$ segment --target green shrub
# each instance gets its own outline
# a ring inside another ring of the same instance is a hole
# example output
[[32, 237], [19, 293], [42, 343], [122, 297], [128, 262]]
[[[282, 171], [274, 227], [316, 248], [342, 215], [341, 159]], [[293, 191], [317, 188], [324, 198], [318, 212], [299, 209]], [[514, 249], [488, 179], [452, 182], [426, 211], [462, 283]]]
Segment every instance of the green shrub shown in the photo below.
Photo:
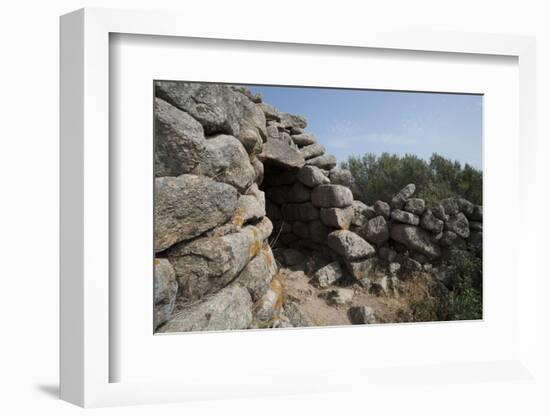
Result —
[[408, 154], [401, 156], [384, 153], [379, 156], [372, 154], [366, 154], [361, 157], [349, 157], [347, 162], [342, 163], [342, 167], [350, 170], [353, 178], [352, 190], [355, 198], [367, 204], [372, 204], [377, 200], [390, 201], [393, 195], [406, 185], [413, 182], [416, 186], [416, 196], [425, 199], [428, 204], [449, 197], [458, 196], [466, 198], [475, 204], [482, 204], [482, 172], [467, 164], [463, 166], [457, 161], [452, 161], [434, 153], [428, 162], [415, 155]]

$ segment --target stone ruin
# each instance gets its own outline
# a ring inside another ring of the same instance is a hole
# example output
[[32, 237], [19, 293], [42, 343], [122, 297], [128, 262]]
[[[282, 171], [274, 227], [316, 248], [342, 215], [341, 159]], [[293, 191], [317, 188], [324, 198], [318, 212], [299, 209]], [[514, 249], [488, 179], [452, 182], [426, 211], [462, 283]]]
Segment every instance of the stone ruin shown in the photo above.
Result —
[[[388, 202], [378, 200], [372, 207], [353, 199], [351, 172], [337, 167], [337, 158], [328, 154], [312, 133], [306, 132], [307, 122], [303, 117], [279, 111], [245, 88], [231, 85], [161, 81], [155, 83], [155, 223], [154, 324], [157, 332], [173, 332], [299, 326], [309, 325], [294, 303], [285, 302], [284, 286], [277, 277], [281, 266], [292, 267], [312, 254], [324, 259], [324, 264], [311, 272], [311, 284], [321, 288], [335, 287], [343, 279], [351, 279], [373, 295], [397, 296], [400, 282], [414, 271], [429, 269], [447, 247], [466, 241], [482, 255], [482, 207], [461, 198], [448, 198], [428, 207], [422, 199], [414, 198], [415, 184], [408, 184]], [[372, 310], [354, 307], [348, 311], [351, 323], [374, 323]], [[346, 296], [335, 290], [327, 292], [327, 298]]]

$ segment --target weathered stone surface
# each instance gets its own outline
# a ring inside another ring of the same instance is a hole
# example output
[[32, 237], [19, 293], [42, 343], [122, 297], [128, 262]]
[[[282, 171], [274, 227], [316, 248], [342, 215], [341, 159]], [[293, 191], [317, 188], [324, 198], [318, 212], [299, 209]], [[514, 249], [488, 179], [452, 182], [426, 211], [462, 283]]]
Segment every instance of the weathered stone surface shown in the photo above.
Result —
[[321, 288], [325, 288], [331, 285], [341, 278], [343, 277], [343, 272], [339, 262], [332, 262], [325, 266], [320, 269], [314, 274], [313, 279]]
[[315, 143], [301, 148], [300, 151], [305, 159], [307, 160], [315, 157], [323, 155], [325, 152], [325, 147], [318, 143]]
[[443, 208], [445, 212], [445, 214], [451, 216], [458, 213], [459, 211], [459, 207], [457, 202], [457, 198], [447, 198], [440, 201], [439, 203]]
[[305, 161], [301, 153], [297, 150], [276, 139], [268, 138], [265, 144], [264, 142], [262, 153], [257, 157], [262, 161], [290, 168], [299, 168], [305, 165]]
[[445, 212], [444, 206], [439, 203], [435, 203], [431, 208], [431, 210], [434, 216], [439, 219], [443, 221], [448, 221], [449, 217]]
[[328, 235], [331, 231], [329, 227], [326, 226], [323, 222], [319, 220], [309, 222], [308, 228], [309, 226], [309, 238], [313, 241], [320, 244], [325, 244], [327, 240]]
[[464, 198], [457, 198], [456, 201], [460, 212], [467, 216], [465, 217], [469, 217], [473, 214], [474, 208], [474, 204]]
[[296, 182], [289, 190], [286, 196], [286, 202], [294, 203], [305, 202], [310, 201], [311, 189], [306, 186], [300, 182]]
[[280, 113], [280, 121], [283, 126], [284, 127], [288, 129], [295, 127], [299, 128], [304, 129], [307, 127], [307, 122], [305, 118], [299, 115], [296, 115], [288, 113]]
[[418, 227], [402, 224], [394, 224], [391, 228], [390, 237], [394, 240], [404, 245], [411, 250], [417, 251], [426, 255], [428, 258], [433, 259], [437, 258], [441, 255], [439, 246], [432, 241], [428, 232]]
[[155, 150], [154, 154], [155, 160], [155, 177], [168, 176], [178, 176], [191, 171], [196, 167], [200, 160], [204, 149], [205, 140], [202, 125], [188, 114], [162, 100], [155, 98]]
[[174, 308], [178, 287], [175, 272], [169, 261], [165, 259], [154, 259], [154, 324], [155, 328], [167, 321], [170, 317]]
[[451, 246], [456, 244], [459, 242], [460, 238], [455, 232], [448, 230], [447, 230], [442, 233], [442, 235], [440, 239], [440, 244], [444, 246]]
[[339, 185], [332, 185], [329, 184], [325, 185], [321, 185], [314, 189], [311, 195], [312, 204], [318, 207], [329, 208], [333, 207], [338, 208], [343, 208], [352, 205], [353, 199], [353, 195], [349, 188]]
[[283, 309], [283, 313], [288, 319], [290, 323], [293, 327], [307, 327], [312, 325], [306, 313], [298, 303], [290, 301], [287, 299], [284, 304]]
[[237, 207], [233, 219], [233, 223], [239, 226], [251, 220], [258, 220], [266, 215], [266, 204], [264, 192], [259, 190], [256, 184], [254, 184], [248, 189], [246, 194], [239, 197]]
[[244, 95], [251, 101], [254, 103], [258, 103], [256, 104], [262, 103], [262, 98], [261, 94], [255, 94], [251, 92], [248, 88], [240, 86], [231, 86], [232, 89]]
[[297, 179], [305, 185], [312, 188], [316, 187], [323, 184], [329, 184], [330, 182], [328, 178], [323, 174], [319, 168], [312, 166], [306, 165], [299, 170], [297, 174]]
[[317, 142], [314, 135], [310, 133], [302, 133], [304, 134], [299, 134], [291, 136], [294, 142], [294, 143], [300, 147], [311, 145]]
[[383, 216], [378, 216], [374, 218], [369, 220], [366, 225], [363, 229], [361, 235], [369, 242], [378, 246], [383, 245], [389, 238], [389, 229], [386, 221]]
[[483, 210], [482, 206], [478, 205], [475, 205], [469, 218], [473, 221], [477, 221], [482, 222], [483, 220]]
[[328, 246], [338, 254], [349, 260], [354, 260], [368, 257], [375, 253], [375, 249], [365, 240], [353, 232], [345, 230], [338, 230], [329, 234], [327, 240]]
[[245, 126], [241, 126], [239, 136], [236, 138], [241, 142], [247, 153], [252, 154], [257, 154], [261, 153], [263, 146], [263, 140], [259, 132], [256, 128], [246, 125]]
[[436, 234], [438, 234], [443, 231], [444, 222], [436, 217], [430, 209], [427, 209], [422, 216], [420, 224], [421, 227]]
[[350, 171], [346, 169], [342, 169], [336, 167], [330, 170], [330, 174], [329, 179], [332, 184], [341, 185], [348, 187], [350, 187], [352, 183], [352, 176]]
[[238, 136], [240, 132], [240, 120], [242, 115], [239, 111], [240, 107], [237, 101], [238, 94], [227, 85], [219, 84], [160, 81], [155, 84], [156, 96], [166, 101], [176, 107], [186, 112], [202, 124], [206, 135], [212, 135], [221, 133]]
[[280, 116], [278, 110], [272, 105], [266, 103], [262, 103], [257, 106], [263, 111], [266, 120], [270, 121], [271, 120], [279, 122], [280, 120]]
[[352, 220], [354, 215], [354, 211], [352, 206], [344, 208], [321, 208], [320, 213], [320, 218], [326, 225], [346, 230], [349, 229]]
[[268, 290], [260, 300], [254, 305], [254, 315], [259, 327], [269, 327], [278, 321], [281, 316], [284, 296], [283, 293], [283, 289], [281, 284], [277, 279], [273, 279]]
[[376, 324], [377, 322], [376, 316], [373, 308], [368, 306], [353, 306], [348, 311], [348, 316], [351, 323], [355, 325], [360, 324]]
[[353, 261], [351, 260], [346, 262], [346, 266], [351, 275], [360, 283], [365, 287], [369, 287], [372, 281], [375, 280], [375, 272], [378, 265], [378, 259], [375, 257], [369, 257], [371, 258], [357, 260]]
[[267, 136], [269, 138], [278, 139], [280, 138], [280, 134], [279, 130], [277, 126], [272, 124], [268, 124], [266, 128]]
[[368, 206], [362, 202], [357, 200], [352, 201], [352, 206], [354, 210], [354, 216], [352, 220], [352, 225], [359, 227], [363, 227], [366, 225], [367, 221], [377, 216], [376, 212], [372, 207]]
[[256, 236], [261, 240], [265, 240], [272, 234], [273, 230], [273, 224], [269, 218], [267, 217], [263, 217], [259, 222], [255, 223], [254, 227], [255, 227], [257, 234]]
[[185, 308], [171, 319], [164, 325], [159, 328], [159, 332], [165, 333], [172, 332], [203, 331], [215, 331], [239, 329], [246, 329], [251, 327], [253, 317], [252, 312], [253, 305], [251, 297], [248, 290], [238, 285], [230, 285], [211, 297], [198, 304], [193, 304]]
[[451, 215], [450, 219], [445, 223], [446, 229], [447, 229], [455, 233], [459, 236], [463, 238], [468, 238], [470, 233], [469, 223], [466, 217], [462, 212], [458, 212], [457, 214]]
[[409, 212], [404, 211], [400, 209], [394, 209], [391, 213], [391, 218], [403, 224], [418, 225], [420, 221], [418, 216]]
[[229, 185], [214, 181], [208, 178], [185, 174], [178, 177], [164, 177], [155, 179], [155, 204], [154, 208], [155, 218], [155, 240], [154, 244], [156, 252], [164, 250], [176, 243], [198, 236], [204, 232], [224, 223], [232, 217], [238, 202], [238, 194], [235, 188]]
[[272, 278], [277, 272], [277, 266], [271, 250], [269, 246], [263, 248], [259, 254], [250, 261], [237, 278], [236, 283], [237, 283], [248, 290], [254, 303], [261, 298], [267, 291]]
[[210, 237], [200, 238], [188, 243], [180, 243], [169, 250], [166, 255], [174, 267], [182, 295], [189, 300], [201, 299], [204, 295], [218, 291], [229, 283], [241, 272], [251, 259], [261, 251], [264, 232], [255, 226], [245, 226], [238, 232], [219, 237]]
[[262, 184], [264, 177], [264, 168], [263, 163], [260, 162], [256, 156], [254, 156], [250, 158], [250, 162], [254, 170], [255, 174], [255, 182], [258, 184]]
[[299, 221], [296, 221], [292, 223], [292, 232], [296, 235], [303, 239], [308, 239], [309, 237], [309, 227], [307, 223]]
[[309, 202], [297, 204], [286, 204], [282, 206], [282, 213], [284, 218], [289, 221], [309, 221], [314, 220], [319, 218], [319, 209], [314, 206]]
[[424, 213], [426, 206], [425, 207], [425, 202], [423, 199], [417, 198], [411, 198], [407, 200], [403, 209], [407, 211], [416, 215], [421, 215]]
[[336, 157], [332, 155], [325, 154], [320, 156], [319, 156], [309, 159], [306, 161], [307, 165], [311, 165], [316, 166], [322, 169], [327, 169], [329, 170], [335, 167], [337, 163]]
[[336, 289], [331, 289], [320, 293], [320, 297], [324, 298], [329, 305], [342, 305], [351, 304], [353, 300], [354, 294], [353, 289], [335, 288]]
[[417, 187], [413, 184], [409, 184], [402, 188], [399, 192], [393, 196], [391, 203], [392, 208], [402, 209], [407, 199], [411, 198], [415, 191]]
[[383, 201], [378, 200], [374, 203], [373, 208], [376, 214], [376, 215], [383, 216], [386, 220], [390, 219], [390, 215], [391, 209], [389, 204]]
[[234, 186], [242, 192], [248, 188], [256, 180], [256, 173], [250, 162], [248, 155], [240, 142], [235, 137], [226, 135], [220, 135], [206, 140], [205, 148], [198, 166], [194, 169], [193, 173], [214, 178], [216, 181], [227, 183]]

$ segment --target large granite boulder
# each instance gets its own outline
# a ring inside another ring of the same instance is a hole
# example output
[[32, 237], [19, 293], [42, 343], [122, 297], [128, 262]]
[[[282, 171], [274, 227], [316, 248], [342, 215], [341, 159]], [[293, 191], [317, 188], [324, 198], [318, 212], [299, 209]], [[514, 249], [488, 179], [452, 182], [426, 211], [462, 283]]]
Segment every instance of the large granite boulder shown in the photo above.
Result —
[[386, 242], [389, 238], [389, 229], [386, 221], [383, 216], [377, 216], [377, 217], [370, 219], [365, 226], [361, 231], [361, 235], [370, 243], [380, 246]]
[[320, 185], [329, 184], [330, 180], [323, 174], [321, 170], [315, 166], [306, 165], [299, 170], [296, 176], [299, 181], [310, 188], [314, 188]]
[[338, 230], [329, 234], [327, 240], [327, 244], [334, 252], [348, 260], [353, 260], [366, 258], [375, 253], [375, 249], [365, 240], [353, 232], [345, 230]]
[[243, 192], [256, 180], [256, 173], [242, 144], [235, 137], [226, 135], [219, 135], [209, 139], [205, 142], [205, 148], [198, 166], [194, 168], [194, 173], [214, 178], [218, 181], [230, 184], [237, 188], [239, 191]]
[[457, 214], [451, 215], [449, 220], [445, 224], [445, 228], [455, 233], [459, 236], [463, 238], [468, 238], [470, 234], [469, 222], [466, 217], [462, 212], [458, 212]]
[[197, 166], [201, 159], [205, 144], [204, 131], [202, 125], [188, 114], [182, 111], [161, 99], [155, 98], [155, 139], [154, 168], [156, 177], [167, 176], [178, 176], [182, 174], [190, 172]]
[[268, 138], [265, 144], [264, 142], [262, 153], [257, 156], [261, 161], [289, 168], [299, 168], [305, 165], [305, 160], [303, 156], [298, 150], [291, 147], [279, 140]]
[[222, 331], [238, 329], [246, 329], [251, 327], [253, 319], [253, 305], [251, 297], [247, 289], [238, 285], [230, 285], [214, 295], [205, 299], [200, 303], [193, 303], [186, 307], [173, 317], [164, 325], [159, 328], [158, 332], [164, 333], [175, 332], [202, 331]]
[[349, 170], [336, 167], [331, 169], [329, 174], [330, 182], [333, 184], [349, 187], [352, 185], [353, 178], [351, 173]]
[[303, 133], [301, 134], [292, 135], [293, 142], [300, 147], [308, 146], [313, 144], [317, 142], [314, 135], [310, 133]]
[[301, 148], [300, 147], [300, 152], [306, 160], [319, 156], [323, 155], [325, 152], [325, 147], [318, 143], [313, 143], [315, 144], [308, 145]]
[[353, 201], [353, 195], [349, 188], [339, 185], [326, 184], [328, 185], [321, 185], [314, 189], [311, 195], [311, 199], [314, 206], [325, 208], [329, 208], [333, 207], [338, 208], [343, 208], [352, 205]]
[[178, 286], [174, 269], [168, 260], [164, 259], [154, 259], [154, 324], [155, 328], [167, 321], [170, 317], [174, 308]]
[[175, 270], [181, 293], [185, 299], [192, 300], [201, 299], [204, 295], [216, 292], [232, 281], [261, 250], [264, 234], [260, 229], [254, 226], [245, 226], [238, 232], [229, 234], [219, 237], [215, 236], [196, 239], [188, 243], [181, 243], [171, 248], [166, 254]]
[[320, 213], [320, 217], [323, 222], [327, 225], [335, 228], [344, 229], [349, 229], [352, 220], [354, 216], [354, 210], [352, 206], [344, 208], [321, 208]]
[[240, 130], [240, 121], [241, 115], [237, 101], [237, 93], [231, 89], [228, 85], [220, 84], [194, 83], [185, 82], [157, 81], [155, 85], [156, 96], [166, 101], [179, 109], [184, 111], [200, 122], [204, 129], [206, 135], [211, 135], [223, 133], [235, 136], [239, 136]]
[[242, 271], [236, 280], [236, 283], [246, 288], [249, 292], [254, 302], [258, 301], [266, 293], [269, 288], [269, 285], [273, 277], [277, 272], [277, 267], [271, 248], [268, 246], [263, 248], [259, 254], [251, 260], [248, 264]]
[[411, 225], [401, 224], [395, 224], [391, 227], [390, 236], [394, 241], [402, 244], [411, 250], [417, 251], [425, 255], [431, 259], [435, 259], [439, 257], [441, 253], [438, 245], [432, 241], [429, 233], [422, 229]]
[[310, 165], [316, 166], [322, 169], [327, 169], [329, 170], [335, 167], [337, 163], [336, 157], [332, 155], [324, 154], [325, 155], [318, 156], [307, 160], [305, 164]]
[[425, 202], [423, 199], [417, 198], [411, 198], [407, 200], [403, 209], [404, 210], [408, 212], [412, 213], [416, 215], [421, 215], [424, 213], [426, 206], [425, 207]]
[[238, 202], [238, 192], [234, 187], [205, 177], [185, 174], [178, 177], [164, 177], [155, 179], [155, 200], [154, 213], [155, 217], [154, 246], [156, 252], [162, 251], [179, 242], [199, 236], [204, 232], [225, 223], [232, 217]]

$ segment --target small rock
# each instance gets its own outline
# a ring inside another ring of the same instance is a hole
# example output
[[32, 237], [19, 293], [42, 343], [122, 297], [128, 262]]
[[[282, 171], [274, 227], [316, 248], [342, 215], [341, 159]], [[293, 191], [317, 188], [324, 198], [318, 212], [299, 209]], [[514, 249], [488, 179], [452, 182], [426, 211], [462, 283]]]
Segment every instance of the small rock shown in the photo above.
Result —
[[380, 258], [390, 263], [394, 261], [395, 260], [397, 256], [397, 252], [391, 248], [387, 246], [382, 246], [379, 250], [378, 254]]
[[351, 307], [348, 311], [348, 316], [351, 323], [355, 325], [362, 324], [376, 324], [377, 322], [374, 310], [372, 307], [364, 306], [357, 306]]
[[423, 199], [417, 198], [411, 198], [406, 201], [404, 208], [404, 210], [412, 213], [417, 215], [421, 215], [424, 213], [425, 209], [425, 202]]
[[446, 215], [450, 215], [451, 216], [457, 214], [459, 211], [459, 207], [457, 202], [457, 198], [447, 198], [440, 201], [440, 205], [442, 206], [444, 210]]
[[353, 289], [337, 288], [322, 292], [319, 296], [325, 299], [328, 304], [333, 305], [342, 305], [351, 304], [353, 300], [354, 293]]
[[373, 208], [376, 214], [376, 215], [383, 216], [386, 220], [390, 219], [390, 213], [391, 209], [389, 204], [383, 201], [378, 200], [374, 203]]
[[325, 288], [336, 282], [338, 280], [343, 277], [343, 273], [339, 262], [333, 262], [323, 267], [317, 271], [314, 275], [313, 279], [321, 288]]
[[467, 200], [463, 198], [459, 198], [456, 200], [460, 212], [467, 216], [465, 217], [469, 217], [473, 214], [474, 208], [474, 204]]
[[454, 232], [449, 230], [447, 230], [442, 233], [442, 235], [440, 239], [440, 244], [444, 246], [451, 246], [458, 243], [459, 239], [460, 239], [458, 235]]
[[404, 211], [400, 209], [394, 209], [391, 213], [391, 218], [399, 222], [416, 226], [419, 225], [420, 220], [418, 216], [409, 212]]
[[458, 212], [457, 214], [451, 215], [450, 219], [445, 224], [446, 228], [450, 231], [454, 232], [459, 236], [463, 238], [468, 238], [470, 233], [469, 223], [466, 217], [462, 212]]
[[444, 222], [435, 216], [430, 209], [427, 209], [421, 219], [420, 226], [423, 228], [436, 234], [442, 232], [444, 226]]
[[377, 257], [371, 257], [371, 258], [352, 261], [351, 260], [346, 262], [346, 266], [352, 277], [354, 277], [361, 285], [365, 287], [369, 287], [372, 281], [375, 280], [375, 275], [376, 269], [379, 263]]
[[391, 203], [392, 208], [402, 209], [407, 199], [411, 198], [414, 193], [416, 189], [415, 185], [413, 184], [408, 184], [403, 188], [396, 194], [393, 197]]
[[303, 129], [307, 127], [307, 122], [305, 118], [299, 115], [296, 115], [288, 113], [281, 113], [279, 114], [280, 118], [280, 121], [283, 126], [284, 127], [288, 129], [295, 127]]
[[388, 269], [390, 273], [392, 276], [396, 276], [399, 271], [401, 267], [401, 265], [400, 264], [396, 262], [393, 262], [389, 264]]
[[432, 206], [431, 210], [434, 216], [439, 219], [445, 222], [449, 220], [449, 215], [446, 214], [444, 207], [439, 203], [437, 203]]

